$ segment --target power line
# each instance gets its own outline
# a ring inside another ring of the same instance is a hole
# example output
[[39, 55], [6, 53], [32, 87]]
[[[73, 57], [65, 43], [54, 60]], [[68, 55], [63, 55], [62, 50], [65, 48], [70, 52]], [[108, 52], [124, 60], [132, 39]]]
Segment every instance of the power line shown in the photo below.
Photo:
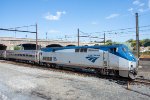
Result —
[[144, 17], [142, 16], [150, 15], [150, 13], [145, 13], [147, 14], [140, 14], [139, 17]]
[[24, 31], [15, 29], [8, 29], [0, 28], [0, 30], [9, 31], [13, 31], [22, 32], [35, 33], [37, 32], [28, 31]]
[[30, 27], [34, 26], [35, 28], [35, 25], [27, 25], [29, 26], [24, 26], [12, 28], [7, 28], [10, 29], [15, 29], [27, 27], [27, 28]]
[[[120, 31], [121, 30], [121, 31], [125, 31], [125, 30], [131, 30], [131, 29], [135, 29], [136, 27], [130, 27], [130, 28], [122, 28], [122, 29], [116, 29], [116, 30], [101, 31], [101, 32], [92, 32], [92, 33], [106, 33], [106, 32], [109, 33], [109, 32]], [[150, 27], [150, 25], [144, 25], [144, 26], [140, 26], [139, 28], [146, 28], [146, 27]], [[135, 32], [135, 31], [131, 31], [131, 32]], [[129, 32], [130, 32], [130, 31]]]

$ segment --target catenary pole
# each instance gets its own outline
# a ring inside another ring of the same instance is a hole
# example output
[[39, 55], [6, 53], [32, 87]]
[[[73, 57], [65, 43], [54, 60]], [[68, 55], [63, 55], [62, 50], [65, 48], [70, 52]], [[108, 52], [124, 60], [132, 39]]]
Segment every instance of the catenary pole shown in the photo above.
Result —
[[37, 23], [36, 25], [36, 50], [38, 50], [38, 36], [37, 27]]
[[78, 47], [79, 45], [79, 41], [80, 43], [79, 37], [80, 39], [79, 31], [79, 27], [77, 31], [78, 33]]
[[136, 48], [138, 60], [138, 66], [139, 64], [139, 55], [140, 57], [139, 50], [139, 28], [138, 17], [138, 13], [135, 13], [136, 19]]
[[104, 35], [104, 46], [105, 44], [105, 40], [106, 42], [105, 37], [105, 32]]

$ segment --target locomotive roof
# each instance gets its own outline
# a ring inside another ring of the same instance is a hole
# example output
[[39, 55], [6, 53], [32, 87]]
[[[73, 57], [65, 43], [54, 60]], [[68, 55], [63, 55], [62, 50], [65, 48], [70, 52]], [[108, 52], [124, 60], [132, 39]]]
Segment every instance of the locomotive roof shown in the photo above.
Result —
[[54, 50], [57, 51], [57, 50], [70, 49], [75, 49], [86, 48], [90, 48], [97, 49], [106, 50], [106, 51], [111, 48], [124, 47], [126, 48], [126, 46], [122, 44], [116, 44], [114, 45], [102, 45], [96, 46], [98, 45], [94, 46], [76, 46], [62, 47], [54, 47], [42, 48], [41, 51], [48, 52], [50, 52]]

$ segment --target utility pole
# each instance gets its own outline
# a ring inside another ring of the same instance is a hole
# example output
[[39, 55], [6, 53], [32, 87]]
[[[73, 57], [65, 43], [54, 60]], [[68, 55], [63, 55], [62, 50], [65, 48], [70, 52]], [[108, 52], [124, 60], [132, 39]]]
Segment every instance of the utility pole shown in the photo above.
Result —
[[105, 44], [105, 40], [106, 42], [105, 37], [105, 32], [104, 35], [104, 46]]
[[46, 41], [47, 39], [47, 31], [46, 33]]
[[[15, 39], [16, 37], [16, 31], [15, 32]], [[16, 28], [14, 29], [16, 30]]]
[[136, 19], [136, 47], [138, 60], [138, 67], [139, 65], [139, 55], [140, 57], [139, 52], [139, 28], [138, 17], [138, 13], [135, 13]]
[[38, 36], [37, 27], [37, 23], [36, 25], [36, 50], [38, 50]]
[[79, 45], [79, 40], [80, 42], [79, 37], [80, 39], [79, 31], [79, 27], [77, 31], [78, 35], [78, 47]]

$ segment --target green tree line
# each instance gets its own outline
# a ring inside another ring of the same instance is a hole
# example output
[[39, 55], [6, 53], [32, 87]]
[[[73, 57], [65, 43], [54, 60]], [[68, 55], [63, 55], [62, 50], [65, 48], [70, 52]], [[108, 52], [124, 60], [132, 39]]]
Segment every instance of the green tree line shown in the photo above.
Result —
[[[150, 39], [144, 39], [139, 41], [139, 45], [145, 47], [150, 46]], [[131, 47], [136, 47], [136, 40], [130, 39], [126, 41], [126, 43], [130, 43], [131, 45]], [[118, 42], [114, 42], [111, 40], [107, 40], [106, 43], [106, 45], [119, 44]]]
[[[139, 40], [139, 45], [145, 47], [150, 46], [150, 39], [142, 39], [144, 40]], [[131, 43], [131, 46], [134, 47], [136, 46], [136, 40], [130, 39], [127, 41], [125, 42]]]

